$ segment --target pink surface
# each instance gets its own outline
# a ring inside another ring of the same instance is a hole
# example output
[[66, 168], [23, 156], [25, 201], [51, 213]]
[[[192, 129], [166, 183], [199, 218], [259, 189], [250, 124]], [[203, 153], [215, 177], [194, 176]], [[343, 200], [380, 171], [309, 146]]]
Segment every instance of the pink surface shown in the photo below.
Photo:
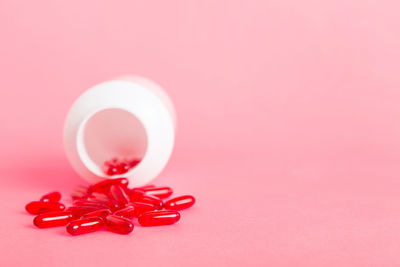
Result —
[[[0, 4], [0, 68], [1, 74], [0, 123], [1, 196], [0, 235], [1, 266], [235, 266], [398, 266], [400, 262], [400, 171], [398, 164], [400, 158], [399, 127], [400, 69], [399, 1], [328, 0], [198, 1], [27, 1], [4, 0]], [[24, 211], [25, 203], [57, 188], [66, 196], [75, 185], [84, 182], [72, 170], [65, 157], [62, 145], [62, 128], [67, 111], [78, 95], [94, 84], [125, 73], [144, 75], [164, 86], [176, 104], [179, 122], [176, 148], [170, 163], [155, 183], [173, 186], [178, 194], [191, 193], [198, 198], [195, 208], [183, 212], [183, 219], [178, 225], [153, 228], [136, 227], [132, 235], [122, 236], [106, 232], [76, 237], [68, 236], [63, 228], [40, 230], [32, 227], [32, 217]]]

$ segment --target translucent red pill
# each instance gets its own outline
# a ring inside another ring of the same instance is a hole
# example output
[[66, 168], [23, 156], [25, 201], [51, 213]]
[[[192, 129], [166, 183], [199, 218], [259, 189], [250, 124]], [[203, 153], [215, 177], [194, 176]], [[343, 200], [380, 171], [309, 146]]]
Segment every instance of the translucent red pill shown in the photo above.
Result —
[[117, 210], [121, 208], [117, 201], [107, 198], [107, 200], [101, 200], [97, 198], [93, 198], [89, 197], [87, 198], [74, 200], [74, 205], [81, 205], [94, 206], [92, 205], [99, 206], [103, 206], [103, 208], [109, 208], [112, 210]]
[[164, 205], [165, 209], [172, 210], [181, 210], [189, 208], [195, 204], [195, 198], [192, 196], [188, 195], [184, 195], [184, 196], [177, 197], [166, 201]]
[[132, 168], [136, 166], [140, 163], [141, 160], [139, 159], [130, 159], [132, 160], [127, 160], [127, 161], [129, 168]]
[[126, 162], [120, 162], [114, 166], [116, 166], [116, 173], [114, 174], [123, 174], [129, 171], [130, 167], [129, 166]]
[[96, 192], [92, 192], [91, 194], [87, 196], [87, 200], [98, 201], [105, 201], [105, 202], [109, 201], [109, 197], [105, 194]]
[[72, 235], [78, 235], [93, 232], [101, 229], [104, 225], [103, 219], [99, 217], [89, 217], [91, 218], [87, 218], [75, 220], [67, 224], [66, 228], [67, 232], [71, 234]]
[[79, 185], [75, 187], [75, 191], [86, 192], [87, 194], [89, 187], [90, 186], [83, 185]]
[[115, 175], [118, 171], [117, 166], [116, 166], [110, 162], [105, 162], [102, 169], [104, 173], [110, 176]]
[[85, 186], [80, 185], [75, 188], [71, 195], [72, 197], [72, 199], [83, 199], [88, 197], [89, 193], [89, 188]]
[[102, 210], [98, 210], [91, 212], [87, 213], [81, 216], [81, 219], [86, 218], [95, 217], [99, 217], [104, 219], [106, 217], [112, 213], [111, 210], [107, 209], [100, 209]]
[[133, 223], [128, 219], [115, 215], [110, 215], [106, 217], [105, 222], [106, 225], [109, 230], [119, 234], [128, 234], [133, 231], [134, 227]]
[[86, 192], [78, 191], [74, 191], [71, 195], [72, 199], [85, 199], [83, 198], [87, 197], [87, 193]]
[[138, 221], [142, 226], [157, 226], [173, 224], [179, 221], [180, 219], [180, 214], [176, 211], [150, 211], [145, 213], [144, 213], [139, 216]]
[[141, 189], [143, 190], [145, 194], [154, 196], [160, 198], [167, 198], [171, 196], [173, 192], [173, 190], [169, 187], [161, 187], [155, 188], [157, 187], [151, 188], [145, 188]]
[[96, 206], [71, 206], [73, 207], [69, 207], [66, 211], [67, 211], [71, 212], [74, 218], [79, 218], [88, 213], [99, 210], [103, 209], [103, 208]]
[[149, 211], [153, 211], [157, 209], [154, 205], [148, 203], [140, 202], [133, 202], [128, 205], [135, 207], [134, 208], [134, 215], [135, 217], [139, 217], [142, 214]]
[[107, 203], [104, 204], [108, 205], [111, 210], [114, 211], [118, 210], [122, 208], [118, 202], [112, 199], [109, 199]]
[[125, 191], [120, 185], [115, 184], [110, 187], [110, 193], [111, 197], [119, 203], [121, 207], [123, 207], [130, 202], [130, 198]]
[[140, 202], [148, 203], [154, 205], [157, 209], [161, 210], [163, 206], [163, 201], [159, 198], [154, 196], [148, 195], [144, 195], [140, 198]]
[[129, 182], [127, 179], [128, 178], [118, 178], [116, 179], [111, 179], [105, 180], [93, 185], [89, 188], [89, 192], [96, 192], [101, 193], [108, 194], [111, 186], [114, 185], [118, 185], [122, 187], [126, 188]]
[[58, 202], [54, 202], [48, 201], [49, 202], [37, 201], [33, 201], [29, 203], [25, 206], [25, 207], [28, 212], [32, 214], [39, 214], [43, 213], [59, 211], [63, 211], [65, 208], [66, 207], [62, 204]]
[[61, 194], [59, 192], [55, 191], [42, 196], [40, 200], [40, 201], [49, 202], [49, 201], [52, 202], [56, 202], [60, 201], [61, 197]]
[[127, 192], [128, 196], [129, 194], [130, 200], [131, 202], [138, 201], [140, 201], [143, 196], [145, 193], [145, 191], [143, 189], [139, 188], [135, 188], [131, 189], [128, 189]]
[[155, 188], [156, 186], [151, 184], [149, 185], [145, 185], [140, 187], [136, 187], [136, 189], [141, 189], [142, 190], [151, 188]]
[[136, 215], [136, 208], [135, 210], [134, 206], [128, 206], [128, 207], [121, 209], [115, 212], [114, 215], [115, 215], [126, 218], [131, 219], [135, 217]]
[[72, 219], [72, 213], [67, 211], [59, 211], [57, 212], [53, 212], [41, 214], [35, 217], [33, 223], [34, 221], [34, 225], [40, 228], [47, 228], [51, 227], [64, 226], [68, 224]]
[[104, 203], [96, 201], [82, 200], [75, 200], [73, 203], [74, 206], [93, 206], [97, 207], [101, 209], [106, 209], [110, 207]]

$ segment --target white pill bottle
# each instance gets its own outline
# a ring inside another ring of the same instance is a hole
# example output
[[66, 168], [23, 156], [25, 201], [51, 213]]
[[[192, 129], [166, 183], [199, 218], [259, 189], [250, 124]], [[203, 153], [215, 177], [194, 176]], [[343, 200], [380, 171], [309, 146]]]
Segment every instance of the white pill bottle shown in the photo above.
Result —
[[[73, 104], [67, 116], [64, 128], [64, 143], [67, 156], [70, 162], [79, 175], [91, 183], [95, 183], [105, 179], [125, 177], [129, 179], [130, 184], [134, 186], [145, 185], [156, 177], [163, 169], [167, 163], [173, 150], [176, 127], [176, 114], [171, 100], [159, 85], [147, 79], [136, 76], [125, 76], [120, 78], [104, 82], [94, 86], [82, 94]], [[124, 174], [109, 176], [102, 170], [104, 163], [114, 157], [137, 159], [141, 162]]]

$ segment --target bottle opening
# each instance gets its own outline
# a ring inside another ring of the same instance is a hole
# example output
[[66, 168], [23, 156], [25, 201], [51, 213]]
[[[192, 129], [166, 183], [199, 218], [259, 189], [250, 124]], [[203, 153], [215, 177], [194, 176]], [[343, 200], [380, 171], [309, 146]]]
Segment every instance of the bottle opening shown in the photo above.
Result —
[[[96, 112], [90, 116], [82, 126], [81, 131], [81, 136], [77, 139], [82, 141], [82, 144], [77, 146], [81, 148], [80, 155], [85, 163], [92, 172], [100, 176], [107, 176], [102, 169], [105, 162], [114, 158], [130, 160], [136, 160], [141, 161], [146, 153], [147, 147], [147, 134], [143, 125], [135, 115], [125, 110], [117, 108], [108, 108]], [[119, 176], [123, 176], [136, 167], [133, 167], [130, 171]], [[110, 177], [119, 177], [116, 174]]]

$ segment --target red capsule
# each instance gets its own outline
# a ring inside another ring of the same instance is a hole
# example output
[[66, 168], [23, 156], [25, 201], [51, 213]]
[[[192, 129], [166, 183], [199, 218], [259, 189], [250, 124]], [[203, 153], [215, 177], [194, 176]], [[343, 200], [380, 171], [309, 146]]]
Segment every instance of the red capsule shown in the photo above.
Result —
[[114, 211], [118, 210], [122, 208], [116, 200], [109, 199], [109, 201], [104, 203], [104, 204], [108, 205], [109, 208], [113, 211]]
[[58, 202], [54, 202], [48, 201], [49, 202], [38, 201], [34, 201], [29, 203], [25, 206], [25, 207], [28, 212], [32, 214], [39, 214], [43, 213], [59, 211], [63, 211], [65, 208], [66, 207], [62, 204]]
[[138, 165], [141, 161], [140, 159], [131, 159], [133, 160], [128, 160], [128, 165], [130, 169]]
[[118, 185], [112, 185], [110, 188], [110, 194], [114, 200], [115, 200], [119, 203], [121, 207], [123, 207], [130, 202], [130, 198], [122, 187]]
[[84, 198], [89, 194], [89, 188], [86, 186], [80, 185], [76, 187], [75, 188], [71, 194], [73, 199]]
[[157, 186], [153, 185], [144, 185], [146, 186], [137, 187], [132, 189], [139, 189], [143, 190], [151, 188], [155, 188]]
[[109, 161], [111, 164], [118, 164], [120, 162], [119, 158], [115, 157], [113, 158]]
[[142, 226], [156, 226], [173, 224], [179, 221], [180, 217], [180, 216], [179, 212], [175, 211], [149, 211], [139, 216], [138, 221]]
[[110, 176], [115, 175], [113, 174], [117, 174], [118, 170], [117, 166], [114, 164], [108, 161], [107, 160], [104, 164], [102, 169], [104, 173]]
[[157, 209], [161, 210], [163, 207], [163, 202], [160, 198], [150, 195], [143, 195], [141, 199], [140, 198], [140, 202], [150, 203], [150, 204], [154, 205]]
[[134, 226], [132, 222], [129, 220], [125, 218], [119, 216], [113, 215], [108, 215], [105, 220], [105, 225], [106, 223], [108, 229], [116, 233], [123, 234], [127, 234], [133, 231]]
[[129, 195], [130, 199], [132, 202], [136, 201], [140, 201], [144, 194], [145, 194], [144, 190], [143, 190], [139, 188], [134, 188], [129, 190], [127, 190], [127, 194]]
[[45, 213], [38, 215], [35, 217], [33, 222], [37, 227], [42, 228], [54, 227], [59, 226], [63, 226], [67, 225], [68, 222], [72, 220], [72, 213], [67, 211], [56, 211], [58, 212], [53, 212]]
[[99, 205], [106, 206], [113, 211], [121, 209], [121, 208], [117, 201], [113, 200], [114, 199], [109, 199], [106, 201], [99, 200], [95, 199], [91, 199], [88, 201], [95, 203], [99, 203]]
[[71, 196], [73, 200], [82, 199], [86, 199], [88, 197], [87, 193], [76, 191], [75, 191], [71, 193]]
[[88, 200], [93, 200], [104, 201], [108, 201], [109, 199], [110, 198], [106, 195], [102, 193], [94, 192], [92, 193], [90, 193], [92, 194], [88, 196]]
[[116, 174], [123, 174], [129, 171], [130, 168], [128, 164], [124, 162], [121, 162], [117, 164], [116, 167], [117, 171]]
[[86, 214], [94, 211], [103, 209], [102, 207], [94, 206], [72, 206], [74, 207], [70, 207], [65, 211], [70, 211], [72, 214], [74, 218], [79, 218]]
[[96, 192], [101, 193], [108, 194], [111, 186], [114, 185], [118, 185], [124, 188], [126, 188], [127, 187], [129, 182], [127, 178], [118, 178], [114, 179], [108, 179], [95, 184], [91, 186], [91, 192]]
[[102, 210], [97, 210], [83, 215], [81, 218], [81, 219], [85, 218], [96, 217], [104, 218], [103, 219], [109, 215], [111, 215], [111, 210], [107, 209], [100, 209]]
[[138, 202], [133, 202], [128, 204], [130, 205], [128, 206], [133, 206], [134, 208], [134, 216], [137, 217], [144, 213], [149, 211], [153, 211], [157, 209], [154, 205], [148, 203]]
[[66, 228], [68, 233], [72, 235], [76, 235], [93, 232], [98, 230], [102, 228], [104, 225], [103, 219], [99, 217], [92, 217], [90, 218], [86, 218], [72, 221], [68, 224]]
[[55, 191], [56, 192], [51, 192], [41, 197], [40, 201], [48, 202], [49, 201], [57, 202], [60, 201], [61, 197], [61, 194], [59, 192]]
[[100, 209], [107, 209], [110, 207], [107, 205], [97, 201], [81, 200], [75, 200], [74, 202], [73, 200], [73, 205], [76, 206], [94, 206], [99, 208]]
[[79, 186], [76, 186], [74, 191], [77, 191], [85, 193], [89, 193], [89, 186], [81, 185], [77, 185]]
[[127, 206], [127, 207], [122, 209], [115, 212], [114, 215], [126, 218], [131, 219], [134, 217], [135, 217], [135, 210], [134, 206]]
[[195, 203], [195, 198], [192, 196], [188, 195], [184, 195], [184, 196], [177, 197], [166, 201], [164, 205], [165, 209], [172, 210], [179, 210], [186, 209], [194, 205]]
[[72, 199], [77, 199], [86, 198], [88, 196], [89, 192], [89, 188], [85, 186], [81, 185], [80, 185], [76, 187], [75, 188], [71, 195], [72, 197]]
[[160, 198], [166, 198], [172, 195], [173, 191], [170, 187], [161, 187], [157, 188], [146, 188], [141, 190], [144, 190], [145, 194], [154, 196]]
[[[96, 198], [91, 198], [83, 201], [87, 201], [91, 203], [91, 205], [95, 205], [97, 204], [99, 206], [105, 206], [114, 211], [115, 210], [117, 210], [121, 208], [117, 201], [113, 200], [114, 199], [100, 200]], [[80, 203], [78, 202], [73, 202], [76, 203]]]

